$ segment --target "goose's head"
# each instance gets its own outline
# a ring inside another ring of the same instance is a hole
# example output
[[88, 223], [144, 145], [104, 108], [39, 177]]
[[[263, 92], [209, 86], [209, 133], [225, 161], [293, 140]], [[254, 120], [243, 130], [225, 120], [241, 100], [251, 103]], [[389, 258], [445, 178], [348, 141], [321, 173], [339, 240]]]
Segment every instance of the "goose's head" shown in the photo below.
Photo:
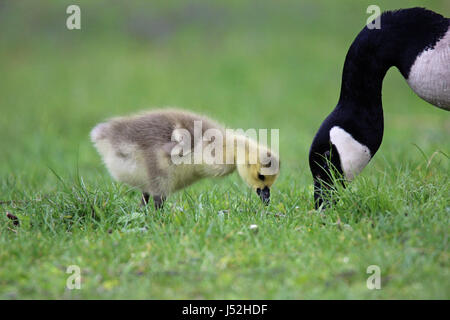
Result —
[[[254, 190], [265, 204], [268, 204], [270, 201], [270, 189], [271, 187], [278, 177], [279, 173], [279, 170], [274, 170], [272, 173], [269, 168], [258, 163], [256, 164], [243, 164], [237, 165], [237, 169], [240, 176], [247, 184], [250, 187]], [[265, 171], [265, 169], [269, 169], [269, 171]]]
[[376, 147], [372, 148], [373, 152], [367, 145], [362, 143], [357, 139], [362, 139], [357, 130], [346, 130], [336, 124], [330, 124], [329, 117], [319, 130], [315, 137], [311, 146], [309, 157], [309, 163], [314, 182], [314, 196], [316, 208], [320, 207], [329, 188], [337, 181], [343, 182], [353, 180], [355, 176], [359, 174], [369, 162], [371, 158], [381, 142], [382, 133], [371, 132], [364, 135], [373, 141]]
[[309, 163], [314, 182], [314, 199], [316, 208], [320, 207], [324, 201], [327, 192], [333, 184], [333, 176], [336, 176], [336, 173], [342, 174], [342, 171], [339, 156], [335, 146], [329, 143], [325, 146], [321, 147], [315, 146], [313, 142], [310, 150], [309, 159]]
[[244, 157], [237, 157], [236, 167], [239, 175], [257, 194], [265, 204], [269, 204], [270, 200], [270, 189], [278, 177], [279, 173], [280, 164], [278, 156], [271, 151], [260, 145], [255, 145], [251, 142], [245, 149]]
[[329, 116], [319, 129], [315, 136], [309, 151], [309, 163], [314, 182], [314, 200], [316, 209], [322, 205], [327, 192], [333, 184], [333, 176], [337, 176], [334, 174], [342, 175], [343, 173], [338, 149], [333, 142], [331, 131], [333, 126]]

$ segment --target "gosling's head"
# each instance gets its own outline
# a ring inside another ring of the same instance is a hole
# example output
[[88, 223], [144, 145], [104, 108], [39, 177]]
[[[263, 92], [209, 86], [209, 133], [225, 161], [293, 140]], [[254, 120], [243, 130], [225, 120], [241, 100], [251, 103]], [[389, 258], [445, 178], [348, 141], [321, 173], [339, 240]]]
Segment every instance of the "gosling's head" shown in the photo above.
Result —
[[270, 201], [270, 189], [278, 177], [279, 173], [280, 164], [278, 156], [271, 151], [261, 146], [254, 146], [250, 145], [250, 148], [245, 148], [245, 160], [241, 156], [242, 161], [237, 161], [237, 169], [240, 176], [258, 195], [260, 197], [264, 204], [268, 205]]

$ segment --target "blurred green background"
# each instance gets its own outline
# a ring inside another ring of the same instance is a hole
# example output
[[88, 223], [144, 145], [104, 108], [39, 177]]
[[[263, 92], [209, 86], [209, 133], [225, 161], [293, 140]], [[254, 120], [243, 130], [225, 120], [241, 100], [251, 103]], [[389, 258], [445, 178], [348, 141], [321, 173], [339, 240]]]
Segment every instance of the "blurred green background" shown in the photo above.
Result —
[[[321, 122], [335, 106], [339, 93], [342, 67], [347, 49], [368, 18], [366, 7], [374, 3], [384, 10], [423, 6], [449, 16], [450, 2], [442, 0], [424, 1], [323, 1], [260, 1], [4, 1], [0, 2], [0, 200], [35, 198], [59, 190], [57, 180], [49, 169], [70, 180], [77, 170], [87, 184], [100, 188], [111, 181], [89, 139], [89, 131], [97, 123], [107, 118], [153, 108], [174, 106], [204, 113], [232, 128], [279, 128], [282, 171], [274, 200], [281, 200], [283, 193], [289, 194], [293, 203], [300, 199], [302, 211], [312, 209], [311, 179], [307, 160], [310, 143]], [[450, 115], [428, 104], [413, 93], [397, 70], [393, 69], [387, 73], [383, 88], [385, 132], [382, 147], [361, 176], [370, 178], [392, 173], [400, 167], [421, 163], [423, 156], [414, 143], [429, 157], [438, 149], [449, 154]], [[258, 286], [226, 291], [227, 286], [173, 292], [160, 284], [165, 289], [151, 297], [231, 297], [238, 298], [371, 297], [364, 294], [338, 289], [336, 295], [317, 289], [310, 296], [294, 291], [263, 291]], [[59, 297], [57, 291], [36, 289], [48, 279], [43, 274], [34, 285], [16, 284], [14, 279], [4, 280], [12, 297]], [[441, 288], [442, 278], [438, 278], [423, 292], [393, 291], [387, 297], [449, 297], [448, 280]], [[81, 30], [66, 30], [66, 7], [75, 3], [81, 7]], [[438, 154], [436, 171], [441, 175], [433, 186], [447, 188], [449, 160]], [[448, 272], [447, 240], [437, 249], [436, 267], [443, 278]], [[193, 187], [195, 195], [216, 184], [208, 180]], [[376, 250], [400, 253], [403, 249], [394, 245], [389, 248], [389, 240]], [[32, 256], [31, 248], [38, 245], [31, 232], [28, 236], [29, 247], [24, 254]], [[317, 251], [328, 249], [317, 243], [309, 249], [313, 257]], [[124, 289], [109, 297], [134, 297]], [[5, 250], [0, 260], [8, 261], [13, 253]], [[448, 220], [443, 212], [438, 224]], [[83, 292], [80, 297], [98, 297]], [[305, 275], [298, 283], [309, 283]], [[33, 262], [26, 259], [24, 270]], [[181, 194], [172, 201], [183, 201]], [[412, 270], [422, 264], [416, 260]], [[12, 241], [9, 234], [2, 241]], [[297, 268], [301, 263], [297, 261], [291, 268]], [[309, 285], [314, 289], [321, 281]], [[260, 273], [259, 280], [269, 275]], [[67, 247], [73, 241], [65, 239]], [[428, 248], [433, 252], [433, 241]], [[448, 208], [447, 201], [440, 206]]]
[[[1, 149], [0, 175], [24, 175], [23, 179], [39, 183], [39, 188], [47, 188], [48, 165], [59, 172], [75, 168], [78, 159], [81, 170], [97, 170], [99, 163], [87, 135], [94, 124], [109, 117], [156, 107], [173, 106], [203, 112], [233, 128], [280, 128], [281, 150], [285, 166], [297, 171], [299, 177], [309, 177], [307, 157], [310, 144], [319, 125], [336, 104], [339, 92], [342, 67], [347, 49], [369, 16], [365, 11], [370, 1], [202, 1], [81, 1], [82, 29], [70, 31], [66, 28], [66, 8], [72, 1], [0, 1], [0, 71]], [[448, 146], [449, 120], [446, 113], [417, 98], [394, 68], [388, 73], [383, 90], [386, 130], [383, 145], [369, 170], [382, 166], [383, 158], [393, 162], [401, 152], [412, 152], [410, 143], [415, 143], [428, 152]], [[423, 5], [424, 1], [377, 1], [382, 10]], [[426, 6], [443, 14], [450, 11], [450, 4], [446, 1], [427, 1]]]

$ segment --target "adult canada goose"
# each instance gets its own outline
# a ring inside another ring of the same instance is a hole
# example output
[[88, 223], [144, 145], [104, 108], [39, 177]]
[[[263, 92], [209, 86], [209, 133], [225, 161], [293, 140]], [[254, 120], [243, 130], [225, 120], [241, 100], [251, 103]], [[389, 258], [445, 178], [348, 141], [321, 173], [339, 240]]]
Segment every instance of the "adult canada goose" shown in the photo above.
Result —
[[450, 20], [432, 11], [420, 7], [400, 10], [384, 12], [380, 18], [380, 29], [370, 29], [366, 26], [354, 40], [346, 56], [343, 71], [340, 97], [336, 107], [324, 121], [315, 136], [310, 149], [309, 162], [314, 181], [314, 196], [316, 209], [323, 203], [323, 194], [331, 183], [329, 163], [333, 165], [340, 174], [350, 181], [361, 172], [376, 153], [382, 141], [383, 133], [383, 114], [381, 93], [384, 76], [391, 66], [397, 67], [415, 93], [424, 100], [444, 110], [450, 110]]
[[270, 150], [247, 137], [228, 130], [207, 117], [183, 111], [171, 109], [172, 110], [159, 110], [128, 117], [115, 118], [107, 122], [97, 125], [91, 132], [91, 138], [111, 175], [117, 180], [138, 188], [143, 191], [143, 203], [147, 204], [151, 195], [156, 209], [160, 208], [168, 195], [189, 185], [202, 178], [209, 177], [225, 176], [236, 169], [243, 180], [257, 193], [264, 203], [268, 204], [270, 197], [270, 188], [280, 173], [278, 156]]

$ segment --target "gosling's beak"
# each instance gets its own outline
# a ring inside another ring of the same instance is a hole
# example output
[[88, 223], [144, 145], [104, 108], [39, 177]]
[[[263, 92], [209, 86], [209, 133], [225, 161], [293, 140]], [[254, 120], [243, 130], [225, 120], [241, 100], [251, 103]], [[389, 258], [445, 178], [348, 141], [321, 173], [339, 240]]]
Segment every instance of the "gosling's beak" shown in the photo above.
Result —
[[270, 201], [270, 190], [267, 186], [262, 189], [258, 188], [257, 189], [256, 191], [257, 193], [258, 194], [265, 205], [268, 205]]

